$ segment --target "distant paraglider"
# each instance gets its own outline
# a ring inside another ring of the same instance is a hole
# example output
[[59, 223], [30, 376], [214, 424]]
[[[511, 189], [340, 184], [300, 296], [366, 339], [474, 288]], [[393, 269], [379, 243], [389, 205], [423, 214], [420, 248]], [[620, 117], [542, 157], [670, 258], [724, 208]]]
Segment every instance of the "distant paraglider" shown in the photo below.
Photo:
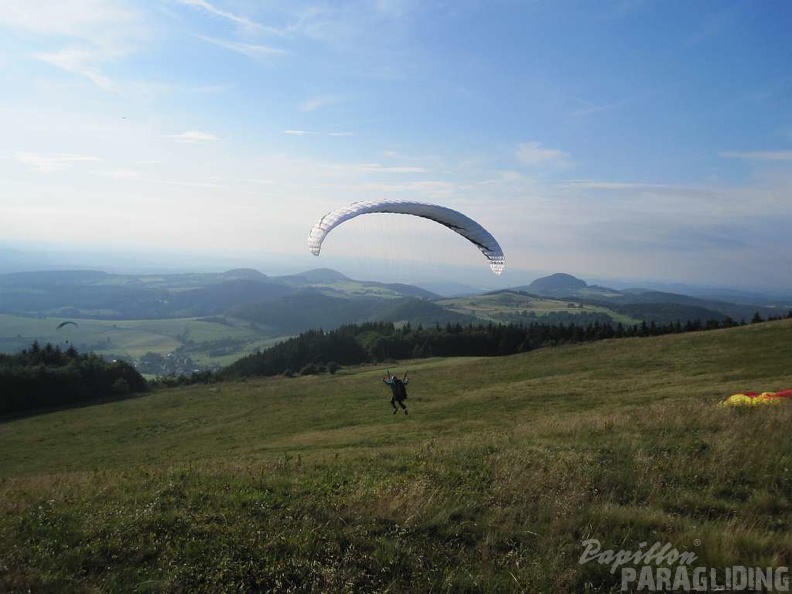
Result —
[[59, 326], [55, 329], [60, 330], [65, 326], [71, 324], [75, 326], [75, 327], [79, 327], [78, 324], [72, 321], [64, 321], [57, 325]]
[[472, 242], [484, 255], [489, 261], [490, 268], [494, 274], [500, 275], [505, 265], [505, 256], [500, 246], [494, 237], [478, 223], [460, 212], [442, 206], [418, 202], [384, 199], [386, 200], [356, 202], [326, 214], [313, 226], [308, 238], [308, 246], [312, 253], [318, 257], [325, 237], [336, 227], [346, 221], [361, 215], [373, 213], [387, 213], [406, 214], [429, 219], [445, 226]]
[[722, 406], [738, 407], [739, 406], [752, 406], [772, 404], [779, 404], [792, 401], [792, 389], [789, 389], [776, 392], [746, 392], [732, 395], [721, 402]]

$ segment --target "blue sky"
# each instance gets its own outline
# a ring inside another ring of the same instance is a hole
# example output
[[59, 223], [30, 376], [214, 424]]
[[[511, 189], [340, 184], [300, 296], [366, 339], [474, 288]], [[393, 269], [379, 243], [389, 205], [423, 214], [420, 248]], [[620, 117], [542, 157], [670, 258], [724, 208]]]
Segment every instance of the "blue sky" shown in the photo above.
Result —
[[289, 262], [296, 270], [328, 265], [358, 276], [370, 260], [421, 261], [428, 253], [438, 272], [466, 265], [486, 275], [486, 261], [459, 237], [422, 221], [374, 214], [335, 230], [318, 260], [305, 247], [309, 228], [323, 214], [356, 199], [397, 198], [438, 203], [461, 211], [482, 223], [501, 242], [507, 257], [506, 273], [488, 282], [512, 286], [540, 273], [562, 271], [586, 278], [653, 279], [763, 288], [792, 288], [792, 51], [792, 4], [780, 1], [676, 1], [363, 0], [346, 2], [214, 0], [6, 0], [0, 15], [0, 232], [3, 240], [101, 250], [138, 250], [223, 255], [227, 263]]

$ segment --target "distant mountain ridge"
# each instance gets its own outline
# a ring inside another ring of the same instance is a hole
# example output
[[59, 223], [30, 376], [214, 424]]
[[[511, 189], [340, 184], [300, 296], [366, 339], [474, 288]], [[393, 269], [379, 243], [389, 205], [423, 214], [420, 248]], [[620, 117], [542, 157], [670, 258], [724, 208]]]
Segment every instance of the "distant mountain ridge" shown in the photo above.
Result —
[[[787, 309], [723, 301], [643, 289], [618, 290], [591, 284], [568, 274], [560, 273], [539, 279], [523, 287], [446, 298], [420, 287], [404, 284], [354, 280], [332, 269], [315, 269], [283, 276], [269, 276], [255, 269], [239, 268], [217, 273], [118, 274], [92, 270], [0, 273], [0, 353], [13, 353], [29, 346], [33, 340], [68, 343], [81, 351], [91, 350], [112, 359], [121, 358], [142, 366], [145, 374], [182, 373], [200, 368], [214, 368], [303, 332], [319, 329], [332, 330], [342, 325], [385, 322], [416, 327], [516, 324], [526, 327], [574, 326], [582, 330], [596, 326], [632, 326], [689, 322], [753, 321], [757, 314], [763, 318], [785, 316]], [[66, 330], [58, 329], [63, 320], [80, 321]]]
[[738, 321], [751, 319], [757, 313], [762, 317], [784, 315], [785, 304], [781, 303], [770, 306], [742, 301], [738, 303], [732, 303], [724, 300], [695, 297], [689, 295], [639, 288], [630, 288], [619, 290], [590, 284], [567, 273], [556, 273], [535, 280], [528, 285], [516, 288], [515, 291], [523, 291], [530, 294], [561, 299], [575, 299], [588, 304], [605, 306], [619, 313], [649, 322], [653, 321], [660, 323], [698, 319], [722, 320], [728, 317]]
[[[398, 301], [407, 299], [437, 302], [442, 299], [436, 294], [414, 285], [354, 280], [335, 270], [320, 268], [285, 276], [269, 276], [257, 270], [244, 268], [217, 273], [126, 275], [89, 270], [0, 273], [0, 313], [40, 316], [61, 316], [104, 319], [156, 319], [221, 315], [278, 301], [278, 307], [295, 309], [286, 318], [298, 317], [307, 292], [352, 302], [339, 310], [336, 303], [331, 309], [337, 312], [357, 309], [358, 314], [338, 314], [337, 322], [362, 321], [375, 314], [388, 311]], [[689, 319], [693, 316], [717, 319], [727, 316], [737, 320], [749, 318], [758, 312], [763, 316], [778, 314], [778, 308], [719, 300], [637, 288], [618, 290], [590, 284], [570, 274], [556, 273], [535, 280], [527, 285], [503, 291], [601, 306], [634, 319], [665, 321], [672, 319]], [[472, 319], [468, 313], [443, 311], [442, 306], [431, 308], [438, 320]], [[407, 311], [422, 312], [414, 318], [426, 323], [430, 308], [402, 305]], [[304, 311], [306, 324], [316, 316]], [[495, 306], [499, 308], [509, 307], [501, 299]]]
[[106, 319], [156, 319], [220, 315], [234, 307], [289, 298], [311, 292], [327, 296], [350, 299], [361, 297], [388, 300], [406, 298], [436, 299], [438, 295], [414, 286], [405, 284], [355, 281], [334, 270], [316, 269], [293, 275], [272, 277], [253, 269], [234, 269], [219, 273], [153, 274], [149, 275], [115, 274], [98, 271], [65, 271], [19, 272], [0, 274], [0, 313]]
[[[224, 340], [269, 340], [317, 328], [332, 329], [344, 324], [380, 321], [429, 325], [493, 323], [592, 324], [682, 323], [692, 320], [751, 320], [757, 314], [764, 318], [785, 316], [783, 308], [708, 299], [645, 289], [617, 290], [590, 284], [569, 274], [559, 273], [540, 278], [525, 286], [447, 299], [420, 287], [404, 284], [354, 280], [335, 270], [322, 268], [284, 276], [269, 276], [255, 269], [240, 268], [218, 273], [118, 274], [91, 270], [0, 273], [0, 315], [19, 318], [50, 318], [109, 321], [134, 320], [202, 320], [223, 326], [212, 330], [216, 345], [210, 349], [214, 353], [226, 348]], [[11, 319], [7, 331], [0, 327], [0, 348], [11, 349], [19, 345], [24, 333], [10, 330]], [[183, 343], [196, 341], [182, 331], [174, 338]], [[108, 336], [97, 329], [90, 340], [106, 340]], [[228, 338], [232, 326], [237, 326], [236, 338]], [[240, 327], [250, 333], [239, 339]]]

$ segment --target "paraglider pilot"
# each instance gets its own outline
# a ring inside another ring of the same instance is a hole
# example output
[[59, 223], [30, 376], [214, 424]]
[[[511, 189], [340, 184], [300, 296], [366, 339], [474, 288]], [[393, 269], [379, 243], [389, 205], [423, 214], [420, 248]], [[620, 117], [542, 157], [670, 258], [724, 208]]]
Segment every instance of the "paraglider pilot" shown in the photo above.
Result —
[[404, 411], [406, 416], [408, 413], [407, 408], [404, 403], [407, 398], [406, 385], [409, 381], [407, 376], [407, 372], [405, 372], [403, 379], [398, 379], [395, 375], [391, 375], [388, 369], [388, 376], [381, 381], [392, 388], [392, 397], [390, 401], [393, 408], [393, 414], [398, 413], [397, 402]]

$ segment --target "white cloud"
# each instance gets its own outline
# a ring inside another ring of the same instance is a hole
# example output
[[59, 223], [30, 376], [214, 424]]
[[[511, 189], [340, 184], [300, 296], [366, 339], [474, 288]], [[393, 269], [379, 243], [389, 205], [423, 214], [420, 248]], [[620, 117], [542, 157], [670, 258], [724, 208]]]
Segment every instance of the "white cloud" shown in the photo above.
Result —
[[144, 180], [160, 184], [183, 186], [189, 187], [212, 188], [217, 188], [222, 187], [220, 184], [209, 181], [209, 182], [200, 181], [159, 179], [152, 178]]
[[540, 142], [523, 143], [518, 146], [516, 155], [519, 162], [524, 165], [532, 167], [546, 166], [557, 167], [567, 165], [569, 156], [567, 152], [555, 149], [542, 148]]
[[69, 72], [86, 77], [99, 87], [106, 90], [112, 88], [112, 81], [98, 69], [100, 64], [116, 60], [139, 48], [143, 40], [149, 36], [149, 30], [143, 26], [138, 14], [122, 3], [115, 0], [39, 0], [32, 2], [25, 0], [4, 0], [0, 16], [0, 28], [7, 28], [33, 34], [57, 43], [53, 49], [32, 54], [34, 58]]
[[117, 169], [107, 172], [107, 175], [117, 179], [126, 180], [132, 180], [140, 178], [140, 174], [138, 171], [126, 169]]
[[402, 195], [406, 195], [413, 194], [416, 199], [422, 200], [426, 198], [448, 200], [458, 192], [459, 187], [455, 182], [435, 181], [413, 181], [409, 182], [386, 184], [361, 184], [360, 188], [366, 191], [373, 190], [385, 192], [393, 192]]
[[371, 66], [360, 73], [361, 75], [366, 78], [383, 81], [395, 81], [404, 80], [406, 75], [401, 67], [390, 65]]
[[169, 138], [179, 142], [186, 142], [190, 143], [197, 142], [215, 141], [219, 138], [212, 134], [205, 132], [194, 130], [190, 131], [187, 131], [180, 134], [166, 135], [165, 138]]
[[720, 153], [720, 156], [726, 158], [734, 158], [746, 160], [773, 161], [792, 161], [792, 151], [732, 151]]
[[271, 179], [262, 179], [247, 178], [238, 180], [239, 182], [244, 183], [263, 185], [271, 185], [276, 182]]
[[202, 9], [211, 14], [230, 21], [238, 25], [250, 28], [259, 29], [264, 29], [260, 24], [252, 20], [218, 8], [212, 4], [204, 0], [176, 0], [181, 4]]
[[35, 171], [47, 173], [65, 169], [74, 163], [83, 162], [100, 161], [98, 157], [76, 154], [64, 154], [46, 155], [38, 153], [23, 152], [19, 152], [12, 155], [11, 159]]
[[126, 24], [135, 19], [134, 13], [119, 2], [111, 0], [37, 0], [33, 3], [29, 0], [4, 0], [3, 9], [0, 13], [0, 26], [47, 35], [63, 35], [84, 40], [95, 41], [97, 37], [105, 38], [109, 35], [108, 28], [115, 29], [117, 25]]
[[409, 14], [422, 4], [413, 0], [376, 0], [375, 5], [376, 10], [383, 16], [389, 18], [400, 18]]
[[96, 54], [90, 51], [74, 48], [67, 48], [56, 52], [36, 54], [33, 57], [69, 72], [82, 75], [88, 78], [98, 86], [103, 89], [110, 90], [113, 85], [110, 79], [99, 72], [91, 63], [97, 60]]
[[[304, 130], [291, 129], [289, 130], [284, 130], [283, 133], [288, 135], [299, 136], [316, 135], [321, 133], [317, 132]], [[354, 134], [350, 132], [329, 132], [325, 134], [330, 137], [347, 137], [354, 136]]]
[[[410, 22], [429, 5], [435, 4], [414, 0], [379, 0], [360, 2], [284, 2], [280, 8], [290, 18], [290, 24], [279, 29], [284, 35], [301, 36], [335, 46], [352, 49], [361, 47], [361, 43], [381, 44], [387, 39], [393, 39], [403, 35]], [[385, 67], [380, 73], [391, 79], [393, 72], [390, 67]], [[380, 69], [369, 67], [362, 72], [370, 77]]]
[[359, 166], [362, 171], [378, 173], [427, 173], [426, 168], [415, 166], [386, 166], [376, 163], [371, 164], [366, 164]]
[[247, 56], [256, 59], [267, 59], [274, 56], [287, 54], [288, 52], [284, 50], [265, 45], [223, 40], [205, 36], [199, 35], [197, 37], [207, 42], [218, 46]]
[[299, 111], [308, 112], [313, 111], [339, 102], [341, 98], [331, 95], [326, 96], [321, 96], [307, 100], [300, 104]]
[[598, 104], [582, 99], [575, 100], [582, 106], [571, 113], [576, 117], [583, 117], [597, 113], [609, 111], [617, 109], [623, 106], [627, 102], [624, 100], [607, 104]]
[[583, 179], [581, 180], [570, 180], [556, 184], [556, 187], [563, 189], [573, 189], [584, 190], [588, 189], [601, 190], [634, 190], [657, 189], [684, 189], [673, 186], [658, 184], [623, 182], [592, 180]]
[[215, 176], [210, 176], [200, 180], [192, 180], [168, 179], [141, 175], [139, 171], [128, 169], [118, 169], [107, 171], [106, 175], [119, 180], [134, 181], [144, 183], [206, 188], [218, 188], [223, 186], [223, 179]]

